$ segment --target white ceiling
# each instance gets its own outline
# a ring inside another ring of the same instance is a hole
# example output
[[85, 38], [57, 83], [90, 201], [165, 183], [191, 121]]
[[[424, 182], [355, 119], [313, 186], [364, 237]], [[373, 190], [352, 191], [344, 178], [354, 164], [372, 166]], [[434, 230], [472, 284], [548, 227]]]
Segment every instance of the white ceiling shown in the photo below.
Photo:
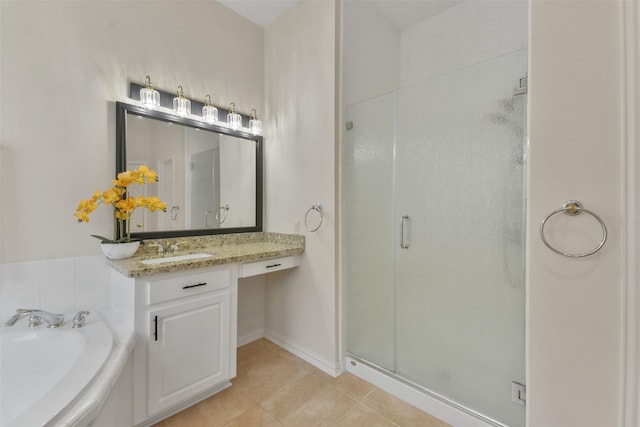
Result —
[[299, 0], [218, 0], [219, 2], [255, 23], [263, 27], [270, 25], [275, 20], [287, 10], [296, 4]]
[[[365, 1], [371, 3], [378, 11], [392, 26], [401, 31], [445, 10], [462, 2], [464, 0], [343, 0], [347, 1]], [[217, 0], [221, 3], [260, 26], [265, 27], [269, 25], [282, 14], [296, 4], [299, 0]]]
[[464, 0], [368, 0], [378, 11], [386, 21], [398, 30], [402, 31], [422, 21], [462, 2]]

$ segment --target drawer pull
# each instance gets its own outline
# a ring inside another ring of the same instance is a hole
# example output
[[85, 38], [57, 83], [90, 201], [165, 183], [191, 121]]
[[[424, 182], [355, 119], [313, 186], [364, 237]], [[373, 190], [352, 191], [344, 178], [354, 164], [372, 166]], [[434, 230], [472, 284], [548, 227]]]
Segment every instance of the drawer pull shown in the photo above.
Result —
[[267, 265], [266, 267], [267, 269], [270, 268], [278, 267], [282, 265], [281, 263], [275, 263], [277, 264]]
[[181, 288], [183, 289], [188, 289], [196, 287], [205, 286], [207, 285], [207, 282], [203, 282], [201, 283], [190, 285], [186, 285]]

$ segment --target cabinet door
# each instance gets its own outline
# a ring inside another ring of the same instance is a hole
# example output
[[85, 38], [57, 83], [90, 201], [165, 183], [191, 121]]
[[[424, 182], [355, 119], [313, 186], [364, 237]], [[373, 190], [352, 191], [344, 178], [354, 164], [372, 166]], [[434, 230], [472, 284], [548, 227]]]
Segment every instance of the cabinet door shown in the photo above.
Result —
[[148, 416], [170, 407], [198, 393], [228, 380], [230, 371], [229, 342], [230, 320], [230, 290], [149, 312], [151, 329], [148, 344]]

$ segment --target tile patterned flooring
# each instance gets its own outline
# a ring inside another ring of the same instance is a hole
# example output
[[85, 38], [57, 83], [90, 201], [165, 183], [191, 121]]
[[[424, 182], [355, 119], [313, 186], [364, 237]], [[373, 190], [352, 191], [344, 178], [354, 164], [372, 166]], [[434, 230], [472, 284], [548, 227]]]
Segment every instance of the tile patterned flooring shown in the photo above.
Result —
[[349, 373], [333, 378], [266, 339], [260, 339], [237, 349], [237, 377], [231, 381], [233, 386], [158, 423], [153, 427], [346, 427], [451, 427], [450, 425], [423, 412]]

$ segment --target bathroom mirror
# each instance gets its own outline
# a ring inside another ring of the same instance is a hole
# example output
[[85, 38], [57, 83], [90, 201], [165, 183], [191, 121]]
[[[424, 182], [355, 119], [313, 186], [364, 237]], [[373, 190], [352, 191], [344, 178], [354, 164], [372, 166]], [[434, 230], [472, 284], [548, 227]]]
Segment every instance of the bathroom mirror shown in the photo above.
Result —
[[167, 204], [167, 212], [150, 212], [145, 209], [136, 210], [131, 217], [131, 236], [143, 239], [262, 231], [262, 137], [240, 130], [232, 130], [221, 124], [208, 124], [194, 117], [180, 117], [166, 111], [146, 109], [140, 106], [116, 102], [116, 174], [125, 170], [132, 170], [144, 164], [158, 172], [159, 182], [143, 186], [132, 186], [128, 189], [134, 195], [156, 195]]

